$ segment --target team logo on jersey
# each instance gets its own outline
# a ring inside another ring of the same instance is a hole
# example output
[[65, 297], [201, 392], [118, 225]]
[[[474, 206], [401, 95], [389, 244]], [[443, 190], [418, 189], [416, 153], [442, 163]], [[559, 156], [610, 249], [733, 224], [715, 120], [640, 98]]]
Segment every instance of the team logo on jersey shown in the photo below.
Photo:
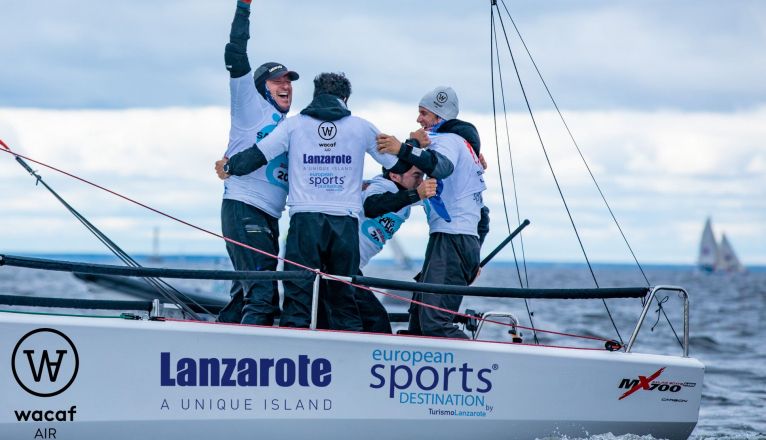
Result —
[[75, 381], [79, 367], [79, 357], [72, 340], [63, 333], [57, 330], [49, 328], [41, 328], [32, 331], [23, 336], [17, 343], [12, 354], [12, 369], [14, 377], [22, 389], [35, 396], [42, 397], [51, 397], [62, 393]]
[[381, 250], [386, 242], [391, 239], [394, 234], [401, 226], [409, 215], [409, 207], [406, 207], [404, 211], [404, 218], [393, 213], [384, 214], [374, 219], [368, 219], [362, 224], [361, 229], [364, 236], [365, 236]]
[[275, 123], [265, 125], [262, 129], [257, 132], [256, 139], [259, 142], [271, 133], [277, 126], [283, 118], [282, 114], [276, 113], [272, 113], [272, 119]]
[[271, 184], [288, 191], [288, 153], [282, 153], [282, 154], [271, 160], [266, 167], [266, 177]]
[[326, 121], [321, 123], [318, 127], [318, 134], [322, 139], [327, 141], [332, 140], [336, 136], [337, 132], [337, 128], [334, 122]]

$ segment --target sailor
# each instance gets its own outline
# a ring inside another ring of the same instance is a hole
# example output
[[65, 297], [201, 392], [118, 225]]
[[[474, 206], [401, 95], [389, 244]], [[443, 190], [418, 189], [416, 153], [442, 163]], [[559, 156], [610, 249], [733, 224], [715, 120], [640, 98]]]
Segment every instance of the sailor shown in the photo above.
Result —
[[[225, 48], [225, 63], [230, 75], [231, 123], [228, 146], [224, 158], [232, 156], [267, 136], [283, 121], [290, 107], [292, 98], [292, 82], [299, 78], [298, 74], [275, 62], [263, 63], [250, 78], [251, 69], [246, 51], [249, 37], [250, 0], [239, 0], [231, 27], [230, 41]], [[287, 191], [287, 156], [281, 155], [274, 158], [262, 169], [228, 179], [224, 182], [224, 191], [221, 211], [222, 231], [224, 236], [272, 254], [278, 254], [279, 219], [285, 206]], [[272, 326], [275, 316], [279, 314], [279, 298], [276, 282], [234, 281], [231, 288], [231, 300], [219, 315], [218, 321]], [[234, 244], [227, 242], [226, 247], [235, 270], [276, 270], [277, 260]]]
[[[437, 195], [423, 202], [429, 223], [429, 240], [419, 282], [467, 286], [475, 279], [479, 270], [479, 255], [480, 247], [478, 229], [483, 204], [482, 193], [486, 188], [483, 178], [484, 170], [478, 155], [466, 140], [454, 133], [441, 133], [437, 130], [444, 121], [455, 119], [458, 113], [458, 98], [451, 87], [438, 87], [425, 95], [420, 101], [417, 121], [424, 130], [428, 130], [426, 142], [420, 141], [420, 146], [428, 146], [428, 150], [421, 150], [410, 140], [402, 144], [392, 136], [382, 135], [378, 137], [378, 151], [396, 154], [402, 160], [415, 164], [433, 177], [438, 178]], [[415, 293], [413, 299], [433, 307], [425, 307], [413, 303], [410, 308], [410, 321], [408, 333], [443, 337], [468, 338], [463, 332], [453, 325], [453, 315], [443, 309], [458, 312], [463, 296]], [[450, 170], [448, 174], [434, 175], [422, 166], [424, 156], [428, 157], [432, 152], [441, 154], [432, 165], [432, 169], [438, 171]]]
[[[351, 92], [351, 84], [343, 73], [322, 73], [314, 79], [314, 99], [299, 115], [288, 118], [274, 130], [269, 137], [217, 165], [218, 176], [226, 177], [247, 174], [265, 165], [271, 160], [287, 152], [291, 166], [288, 203], [290, 210], [290, 223], [286, 246], [285, 259], [311, 268], [315, 268], [331, 274], [348, 276], [355, 275], [359, 269], [359, 245], [358, 218], [362, 211], [362, 178], [365, 152], [386, 168], [392, 168], [397, 162], [396, 156], [376, 152], [376, 136], [379, 132], [370, 122], [352, 115], [346, 105]], [[331, 329], [362, 331], [362, 323], [354, 297], [354, 288], [339, 282], [330, 282], [326, 293], [319, 296], [323, 303]], [[293, 327], [308, 327], [310, 323], [312, 281], [300, 282], [284, 282], [285, 294], [280, 326]]]
[[[436, 194], [436, 181], [432, 179], [423, 180], [424, 174], [420, 169], [400, 160], [392, 169], [383, 169], [383, 173], [371, 179], [363, 190], [363, 201], [364, 217], [360, 219], [359, 232], [360, 256], [359, 274], [362, 275], [362, 271], [372, 257], [378, 254], [409, 217], [412, 205]], [[391, 333], [392, 331], [387, 311], [373, 293], [366, 289], [356, 288], [355, 297], [363, 323], [363, 332]]]
[[[451, 133], [456, 134], [464, 139], [471, 147], [478, 158], [483, 170], [487, 170], [487, 164], [480, 150], [481, 144], [479, 133], [475, 126], [469, 122], [463, 121], [455, 118], [446, 120], [442, 120], [433, 126], [432, 130], [438, 133]], [[483, 244], [485, 238], [489, 231], [489, 208], [482, 204], [480, 220], [477, 227], [480, 245]]]

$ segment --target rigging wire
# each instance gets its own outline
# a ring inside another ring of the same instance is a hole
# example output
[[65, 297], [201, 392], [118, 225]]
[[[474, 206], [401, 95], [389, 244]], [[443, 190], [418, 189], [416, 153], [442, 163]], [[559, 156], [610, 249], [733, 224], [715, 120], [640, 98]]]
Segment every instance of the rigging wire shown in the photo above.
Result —
[[[509, 127], [507, 116], [506, 100], [504, 91], [502, 71], [497, 44], [497, 37], [494, 25], [494, 18], [491, 27], [494, 40], [494, 47], [491, 47], [491, 52], [493, 48], [498, 59], [497, 67], [498, 75], [498, 83], [500, 87], [505, 124], [506, 140], [509, 153], [511, 169], [512, 184], [518, 213], [518, 196], [516, 192], [516, 185], [510, 143]], [[496, 150], [498, 158], [498, 171], [501, 188], [505, 218], [508, 232], [510, 233], [511, 229], [502, 176], [502, 166], [500, 166], [499, 142], [497, 140], [497, 124], [495, 121], [496, 141]], [[519, 266], [514, 244], [510, 242], [520, 286], [525, 287], [521, 277], [521, 271]], [[494, 68], [492, 74], [493, 78], [492, 82], [493, 104], [493, 117], [496, 118], [495, 102], [494, 98], [496, 94], [494, 82]]]
[[[571, 211], [567, 203], [557, 177], [554, 170], [535, 117], [520, 75], [518, 68], [499, 7], [494, 0], [493, 5], [498, 11], [498, 19], [502, 28], [505, 39], [516, 75], [526, 106], [549, 168], [551, 172], [553, 179], [562, 201], [582, 252], [591, 275], [596, 287], [600, 287], [577, 228], [572, 216]], [[622, 344], [623, 340], [606, 301], [602, 299], [609, 318], [614, 328]]]
[[[41, 176], [34, 170], [19, 156], [15, 155], [16, 161], [30, 174], [36, 179], [35, 185], [42, 184], [75, 218], [117, 257], [128, 266], [133, 267], [143, 267], [107, 236], [81, 214], [43, 180]], [[147, 277], [142, 279], [150, 285], [165, 299], [179, 307], [182, 312], [198, 320], [202, 319], [179, 297], [181, 297], [200, 308], [205, 313], [212, 314], [191, 298], [186, 296], [171, 285], [163, 280], [156, 278]], [[11, 150], [4, 142], [0, 140], [0, 144], [9, 151]]]
[[[500, 157], [498, 136], [496, 103], [495, 98], [496, 94], [494, 77], [495, 73], [494, 64], [494, 59], [497, 55], [497, 63], [498, 77], [501, 93], [505, 123], [506, 138], [510, 160], [513, 189], [517, 218], [518, 222], [521, 223], [518, 196], [510, 140], [510, 136], [502, 72], [499, 54], [496, 31], [494, 23], [494, 9], [491, 9], [491, 37], [490, 41], [491, 63], [493, 114], [493, 118], [495, 130], [495, 138], [496, 152], [498, 159], [498, 170], [505, 217], [507, 227], [509, 234], [511, 230], [504, 188], [502, 172], [502, 166], [500, 166]], [[525, 287], [525, 283], [522, 281], [520, 268], [514, 244], [510, 242], [519, 282], [521, 287]], [[527, 289], [529, 286], [527, 268], [523, 245], [523, 236], [519, 234], [521, 245], [525, 279]], [[533, 316], [529, 306], [529, 301], [524, 299], [525, 308], [532, 328], [534, 328]], [[539, 344], [538, 336], [535, 331], [534, 336], [535, 342]]]
[[[500, 0], [504, 9], [520, 40], [541, 82], [572, 142], [588, 172], [623, 240], [647, 285], [651, 286], [650, 281], [629, 242], [622, 228], [604, 194], [581, 149], [563, 115], [539, 68], [532, 55], [504, 0]], [[662, 312], [676, 339], [681, 346], [683, 345], [676, 331], [660, 303], [659, 308]], [[498, 10], [499, 15], [502, 12]]]

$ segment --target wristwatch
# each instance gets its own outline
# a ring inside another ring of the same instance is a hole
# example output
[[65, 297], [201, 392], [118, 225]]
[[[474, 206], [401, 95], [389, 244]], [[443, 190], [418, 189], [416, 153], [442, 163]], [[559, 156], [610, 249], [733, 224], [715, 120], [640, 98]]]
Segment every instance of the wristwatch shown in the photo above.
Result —
[[230, 164], [228, 161], [227, 163], [223, 165], [222, 170], [223, 168], [224, 173], [229, 174], [230, 174]]

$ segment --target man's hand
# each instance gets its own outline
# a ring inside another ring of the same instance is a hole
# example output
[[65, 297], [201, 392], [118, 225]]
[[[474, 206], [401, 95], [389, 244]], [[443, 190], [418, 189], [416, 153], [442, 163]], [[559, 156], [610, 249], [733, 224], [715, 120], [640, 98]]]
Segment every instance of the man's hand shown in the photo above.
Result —
[[377, 136], [376, 140], [377, 146], [377, 151], [381, 153], [386, 153], [396, 155], [399, 153], [401, 147], [401, 143], [396, 137], [387, 135], [382, 133]]
[[432, 197], [432, 196], [436, 195], [437, 187], [437, 179], [430, 178], [425, 180], [417, 187], [417, 191], [419, 196], [421, 200]]
[[480, 153], [478, 157], [480, 163], [483, 169], [485, 170], [488, 168], [487, 163], [482, 153]]
[[215, 162], [215, 169], [216, 173], [221, 180], [225, 180], [227, 178], [231, 176], [223, 170], [224, 164], [225, 166], [228, 162], [228, 157], [224, 156], [222, 159]]
[[410, 138], [418, 141], [421, 148], [425, 148], [429, 146], [431, 142], [426, 131], [422, 129], [419, 129], [410, 133]]

